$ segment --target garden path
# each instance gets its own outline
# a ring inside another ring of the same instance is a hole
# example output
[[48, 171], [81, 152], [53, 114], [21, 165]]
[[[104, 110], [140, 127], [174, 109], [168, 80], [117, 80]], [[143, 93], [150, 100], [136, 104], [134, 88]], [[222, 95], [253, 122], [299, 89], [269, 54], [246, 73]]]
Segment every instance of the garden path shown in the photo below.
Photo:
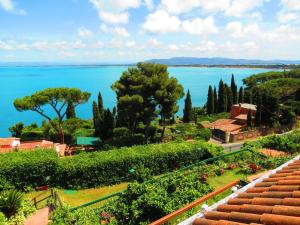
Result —
[[24, 225], [46, 225], [48, 224], [49, 208], [47, 207], [43, 208], [38, 210], [31, 216], [25, 221]]

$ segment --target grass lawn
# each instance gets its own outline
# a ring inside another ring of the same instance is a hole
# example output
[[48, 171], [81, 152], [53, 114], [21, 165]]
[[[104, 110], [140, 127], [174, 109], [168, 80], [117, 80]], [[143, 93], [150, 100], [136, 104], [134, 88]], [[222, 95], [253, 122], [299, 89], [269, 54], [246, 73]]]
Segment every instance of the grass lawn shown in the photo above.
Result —
[[207, 181], [214, 189], [218, 189], [225, 186], [226, 185], [235, 180], [239, 179], [246, 178], [246, 176], [237, 172], [239, 171], [237, 169], [235, 170], [231, 170], [227, 171], [223, 174], [221, 176], [217, 176], [209, 177]]
[[[127, 188], [128, 183], [121, 183], [116, 185], [97, 188], [88, 189], [72, 191], [60, 190], [58, 190], [58, 193], [61, 199], [70, 206], [73, 207], [86, 203], [113, 193], [118, 192], [123, 190]], [[42, 191], [39, 191], [35, 192], [31, 192], [26, 194], [26, 197], [30, 198], [31, 199], [38, 195]], [[38, 206], [40, 207], [46, 204], [46, 201], [40, 203], [42, 204]], [[42, 196], [44, 197], [50, 194], [50, 190], [49, 192]]]

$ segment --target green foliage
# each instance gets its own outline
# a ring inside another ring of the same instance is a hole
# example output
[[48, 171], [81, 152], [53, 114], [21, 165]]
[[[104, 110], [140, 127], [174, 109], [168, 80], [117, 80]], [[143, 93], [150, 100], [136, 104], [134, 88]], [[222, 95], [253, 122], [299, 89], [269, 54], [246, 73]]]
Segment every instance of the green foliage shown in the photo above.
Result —
[[185, 101], [185, 105], [183, 111], [183, 122], [188, 123], [192, 121], [192, 103], [191, 98], [190, 91], [188, 90]]
[[0, 224], [4, 225], [6, 223], [6, 219], [5, 215], [1, 212], [0, 213]]
[[[161, 174], [172, 170], [177, 166], [183, 166], [220, 154], [222, 148], [211, 144], [199, 141], [188, 143], [178, 143], [152, 144], [141, 146], [136, 146], [124, 148], [101, 152], [88, 153], [84, 153], [70, 157], [59, 159], [54, 150], [37, 150], [30, 152], [19, 152], [0, 155], [0, 176], [19, 189], [23, 189], [26, 187], [35, 187], [49, 184], [55, 187], [66, 188], [84, 188], [108, 185], [130, 180], [131, 178], [128, 171], [132, 168], [136, 168], [143, 166], [151, 171], [152, 175]], [[50, 178], [49, 182], [46, 177]]]
[[221, 79], [219, 83], [218, 96], [218, 113], [226, 112], [227, 110], [227, 89], [225, 85]]
[[117, 221], [118, 224], [128, 224], [132, 225], [141, 224], [147, 224], [168, 214], [202, 196], [212, 191], [212, 188], [206, 184], [202, 184], [197, 175], [198, 174], [192, 174], [176, 173], [171, 176], [150, 182], [140, 184], [136, 183], [129, 185], [128, 189], [118, 198], [110, 208], [112, 213]]
[[16, 190], [8, 190], [6, 191], [2, 191], [0, 194], [0, 211], [3, 212], [6, 217], [9, 218], [17, 213], [17, 212], [21, 206], [21, 204], [23, 200], [23, 194], [20, 192]]
[[233, 104], [237, 104], [238, 102], [238, 95], [237, 86], [235, 82], [234, 76], [232, 73], [231, 83], [230, 87], [231, 87], [232, 96]]
[[238, 103], [244, 103], [244, 91], [243, 87], [240, 87], [239, 92], [238, 99]]
[[289, 134], [280, 136], [278, 136], [274, 135], [266, 137], [260, 140], [261, 143], [264, 148], [269, 148], [287, 152], [292, 153], [298, 152], [300, 149], [300, 141], [299, 143], [300, 137], [300, 131]]
[[258, 86], [259, 89], [263, 91], [266, 90], [270, 93], [269, 94], [279, 99], [283, 100], [294, 95], [299, 88], [300, 86], [300, 79], [290, 78], [283, 78], [281, 79], [277, 79], [266, 82], [259, 85]]
[[207, 106], [207, 114], [210, 115], [214, 113], [215, 112], [214, 105], [214, 96], [212, 88], [212, 86], [210, 85], [208, 90], [207, 101], [206, 108]]
[[251, 110], [248, 110], [247, 117], [247, 127], [250, 128], [252, 127], [252, 114]]
[[33, 213], [37, 210], [35, 208], [32, 201], [28, 200], [23, 200], [20, 205], [19, 209], [18, 209], [17, 213], [8, 219], [6, 221], [6, 225], [23, 225], [26, 219], [27, 218]]
[[18, 189], [24, 189], [29, 186], [34, 188], [35, 187], [47, 184], [47, 176], [53, 177], [55, 173], [58, 165], [58, 160], [57, 153], [53, 150], [35, 150], [30, 152], [18, 152], [3, 154], [0, 155], [0, 177], [8, 183], [4, 185], [13, 186]]
[[93, 108], [93, 120], [95, 131], [95, 135], [101, 138], [102, 142], [112, 137], [113, 135], [113, 130], [115, 126], [115, 115], [108, 109], [104, 109], [102, 97], [100, 92], [99, 91], [98, 98], [98, 104], [94, 101], [92, 106]]
[[227, 102], [227, 112], [230, 112], [231, 108], [233, 104], [233, 93], [231, 88], [229, 87], [226, 88]]
[[[69, 110], [75, 110], [75, 107], [83, 103], [87, 102], [91, 94], [87, 92], [83, 92], [79, 89], [75, 88], [48, 88], [41, 91], [39, 91], [34, 94], [30, 96], [26, 96], [22, 98], [18, 98], [14, 100], [14, 105], [17, 110], [21, 112], [30, 110], [36, 112], [49, 121], [49, 122], [52, 127], [59, 135], [61, 143], [64, 143], [64, 132], [61, 126], [63, 120], [68, 111], [70, 113], [67, 106], [69, 105]], [[45, 113], [44, 107], [49, 106], [54, 110], [55, 114], [58, 118], [57, 123], [54, 123], [50, 116]]]
[[67, 207], [60, 207], [55, 210], [54, 211], [51, 216], [51, 225], [69, 225], [73, 224], [73, 217], [70, 211]]
[[165, 121], [173, 117], [178, 110], [177, 102], [183, 95], [183, 88], [175, 78], [170, 78], [167, 70], [167, 66], [159, 64], [149, 63], [138, 63], [136, 67], [132, 67], [123, 73], [119, 80], [112, 85], [113, 90], [116, 92], [117, 98], [117, 106], [118, 110], [117, 115], [117, 125], [126, 127], [133, 133], [135, 132], [137, 125], [141, 122], [148, 126], [156, 117], [158, 113], [160, 115], [163, 126], [165, 126]]
[[273, 71], [256, 74], [251, 76], [244, 79], [243, 80], [244, 84], [250, 88], [254, 87], [255, 86], [266, 82], [272, 80], [283, 78], [295, 78], [299, 79], [300, 77], [300, 69], [293, 69], [295, 70], [287, 71]]
[[68, 102], [66, 112], [66, 117], [67, 119], [76, 118], [76, 114], [75, 109], [72, 102]]
[[10, 131], [12, 136], [15, 137], [19, 137], [17, 138], [21, 137], [22, 132], [24, 127], [24, 124], [21, 122], [19, 122], [17, 123], [11, 127], [9, 127], [9, 131]]
[[216, 88], [214, 85], [213, 97], [214, 95], [213, 99], [214, 97], [214, 112], [215, 114], [218, 113], [218, 97]]

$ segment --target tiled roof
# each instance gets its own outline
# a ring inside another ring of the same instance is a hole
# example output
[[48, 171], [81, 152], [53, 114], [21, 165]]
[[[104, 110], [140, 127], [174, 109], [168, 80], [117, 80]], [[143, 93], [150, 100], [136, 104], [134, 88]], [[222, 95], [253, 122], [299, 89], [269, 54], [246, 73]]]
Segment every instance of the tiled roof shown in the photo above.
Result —
[[235, 107], [240, 107], [246, 109], [254, 110], [255, 112], [256, 108], [256, 105], [245, 103], [242, 103], [233, 105]]
[[300, 225], [300, 162], [299, 156], [287, 163], [276, 170], [272, 171], [248, 186], [234, 194], [234, 197], [229, 197], [221, 204], [217, 204], [214, 210], [205, 212], [203, 217], [195, 219], [192, 224], [195, 225], [238, 225], [249, 224], [256, 225], [260, 224], [269, 225]]

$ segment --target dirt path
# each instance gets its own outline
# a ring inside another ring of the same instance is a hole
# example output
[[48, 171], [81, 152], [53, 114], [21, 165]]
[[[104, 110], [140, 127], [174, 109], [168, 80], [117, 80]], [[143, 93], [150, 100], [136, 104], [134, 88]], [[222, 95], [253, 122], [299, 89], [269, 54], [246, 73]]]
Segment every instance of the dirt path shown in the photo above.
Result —
[[49, 208], [47, 207], [43, 208], [38, 210], [31, 216], [25, 221], [24, 225], [46, 225], [48, 224]]

